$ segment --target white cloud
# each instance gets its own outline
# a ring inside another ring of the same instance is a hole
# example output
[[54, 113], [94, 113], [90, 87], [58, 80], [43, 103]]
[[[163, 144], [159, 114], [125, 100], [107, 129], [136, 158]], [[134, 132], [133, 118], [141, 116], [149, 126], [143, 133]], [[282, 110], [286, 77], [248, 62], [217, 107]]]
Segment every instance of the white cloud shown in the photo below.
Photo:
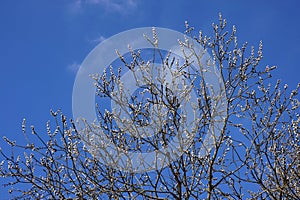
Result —
[[99, 37], [94, 39], [90, 40], [91, 43], [100, 43], [106, 39], [107, 38], [101, 35]]
[[82, 64], [79, 64], [76, 62], [73, 63], [67, 66], [67, 69], [71, 72], [76, 74], [78, 71], [81, 65]]
[[73, 2], [72, 9], [75, 10], [80, 11], [82, 10], [84, 5], [91, 5], [100, 6], [104, 8], [107, 12], [116, 12], [122, 14], [126, 14], [130, 11], [131, 11], [137, 7], [137, 0], [76, 0]]

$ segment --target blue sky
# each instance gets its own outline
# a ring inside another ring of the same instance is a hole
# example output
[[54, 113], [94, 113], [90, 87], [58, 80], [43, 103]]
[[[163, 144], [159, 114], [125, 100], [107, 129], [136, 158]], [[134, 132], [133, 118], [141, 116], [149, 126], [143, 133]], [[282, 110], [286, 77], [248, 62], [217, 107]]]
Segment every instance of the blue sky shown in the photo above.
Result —
[[[52, 118], [49, 113], [50, 108], [54, 110], [60, 108], [70, 118], [72, 114], [72, 89], [78, 67], [90, 51], [102, 40], [120, 32], [137, 27], [156, 26], [168, 28], [184, 32], [184, 21], [188, 20], [197, 30], [201, 29], [207, 34], [212, 34], [211, 23], [217, 21], [219, 11], [227, 19], [230, 25], [236, 25], [240, 43], [247, 41], [256, 47], [261, 39], [264, 43], [264, 58], [261, 64], [276, 65], [280, 68], [275, 72], [275, 79], [279, 78], [290, 86], [295, 87], [300, 80], [299, 52], [300, 42], [300, 14], [299, 10], [300, 2], [296, 0], [283, 1], [279, 0], [268, 1], [254, 0], [249, 1], [231, 0], [208, 1], [194, 0], [187, 1], [181, 0], [168, 1], [164, 0], [143, 1], [138, 0], [36, 0], [18, 1], [2, 0], [0, 4], [0, 104], [0, 137], [7, 136], [22, 142], [21, 124], [24, 117], [29, 125], [34, 124], [38, 132], [44, 132], [46, 121]], [[1, 140], [0, 145], [4, 147]]]

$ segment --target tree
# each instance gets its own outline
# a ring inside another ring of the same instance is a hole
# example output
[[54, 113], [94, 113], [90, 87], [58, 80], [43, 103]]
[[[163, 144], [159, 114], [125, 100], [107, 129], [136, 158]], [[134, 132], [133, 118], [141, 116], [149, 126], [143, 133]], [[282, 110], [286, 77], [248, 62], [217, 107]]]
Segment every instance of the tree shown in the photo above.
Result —
[[[262, 58], [262, 41], [260, 43], [256, 54], [254, 47], [248, 48], [248, 44], [238, 45], [235, 26], [228, 32], [226, 25], [226, 20], [220, 15], [218, 24], [212, 24], [213, 30], [212, 37], [203, 36], [202, 32], [194, 37], [194, 28], [186, 24], [186, 41], [179, 41], [182, 55], [181, 60], [170, 52], [160, 52], [159, 47], [159, 36], [153, 28], [153, 39], [147, 38], [153, 46], [153, 54], [156, 58], [145, 60], [141, 51], [131, 49], [131, 56], [129, 61], [119, 54], [120, 59], [127, 70], [134, 76], [138, 85], [138, 79], [143, 79], [143, 84], [139, 84], [138, 95], [127, 95], [121, 77], [121, 68], [117, 71], [111, 68], [99, 75], [93, 76], [100, 101], [113, 101], [121, 109], [111, 110], [104, 110], [98, 105], [99, 123], [95, 124], [83, 123], [87, 134], [101, 128], [111, 143], [116, 144], [126, 157], [128, 152], [144, 152], [161, 149], [171, 144], [177, 134], [194, 133], [184, 138], [180, 145], [189, 144], [188, 148], [184, 146], [176, 157], [168, 156], [166, 162], [160, 163], [164, 167], [156, 167], [152, 170], [138, 172], [103, 164], [104, 159], [112, 160], [115, 158], [107, 158], [109, 152], [102, 154], [90, 147], [100, 148], [106, 152], [105, 140], [89, 134], [83, 135], [77, 123], [63, 115], [61, 111], [51, 112], [54, 119], [54, 131], [50, 122], [47, 123], [47, 135], [36, 132], [32, 125], [31, 132], [38, 141], [33, 143], [27, 132], [25, 120], [21, 126], [28, 144], [21, 145], [4, 137], [13, 150], [11, 155], [2, 151], [1, 177], [9, 179], [6, 185], [10, 187], [10, 192], [14, 193], [16, 198], [34, 198], [65, 199], [69, 198], [86, 199], [236, 199], [300, 199], [300, 124], [298, 92], [300, 84], [292, 92], [278, 81], [273, 87], [268, 81], [272, 80], [271, 72], [277, 67], [261, 67], [259, 64]], [[207, 83], [201, 63], [202, 56], [196, 48], [196, 44], [202, 46], [204, 51], [212, 54], [211, 64], [218, 66], [219, 72], [217, 74], [225, 86], [217, 91]], [[197, 125], [190, 131], [184, 102], [189, 102], [194, 91], [197, 100], [192, 104], [192, 111], [197, 111], [196, 119], [192, 123]], [[153, 63], [159, 59], [163, 70], [154, 74], [148, 69], [155, 70]], [[129, 121], [124, 120], [122, 110], [125, 106]], [[15, 148], [20, 148], [25, 154], [16, 156]], [[215, 117], [221, 114], [218, 106], [223, 106], [222, 118]], [[213, 130], [211, 124], [219, 124]], [[151, 129], [155, 135], [147, 135]], [[209, 131], [218, 132], [209, 136]], [[221, 101], [222, 97], [226, 96], [226, 101]], [[208, 146], [207, 141], [212, 145]], [[145, 132], [144, 127], [148, 127]]]

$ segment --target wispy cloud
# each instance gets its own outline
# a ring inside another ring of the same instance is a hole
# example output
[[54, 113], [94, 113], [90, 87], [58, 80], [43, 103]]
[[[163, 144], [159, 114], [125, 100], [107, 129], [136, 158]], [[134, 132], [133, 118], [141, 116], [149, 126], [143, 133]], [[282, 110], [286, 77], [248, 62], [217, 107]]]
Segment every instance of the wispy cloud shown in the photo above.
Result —
[[130, 11], [131, 11], [137, 7], [137, 1], [139, 0], [75, 0], [72, 5], [72, 8], [73, 10], [82, 11], [83, 8], [84, 10], [85, 5], [91, 5], [100, 6], [104, 8], [106, 12], [112, 12], [122, 14], [126, 14]]
[[71, 72], [72, 73], [76, 74], [78, 71], [81, 65], [82, 64], [76, 63], [78, 62], [73, 62], [73, 63], [67, 66], [67, 70]]
[[91, 39], [90, 42], [93, 43], [100, 43], [106, 39], [107, 38], [101, 35], [100, 36], [94, 39]]

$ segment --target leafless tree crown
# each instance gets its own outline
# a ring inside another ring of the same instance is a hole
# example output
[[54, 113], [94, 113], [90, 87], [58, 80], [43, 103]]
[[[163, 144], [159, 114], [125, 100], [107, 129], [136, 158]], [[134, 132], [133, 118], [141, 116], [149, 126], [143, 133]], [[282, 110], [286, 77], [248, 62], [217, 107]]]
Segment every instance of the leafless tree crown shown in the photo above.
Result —
[[[85, 144], [92, 141], [81, 135], [76, 128], [76, 122], [70, 120], [60, 111], [51, 111], [54, 120], [47, 122], [46, 131], [39, 134], [32, 125], [30, 135], [24, 120], [21, 126], [27, 143], [23, 145], [4, 137], [12, 152], [6, 149], [1, 151], [2, 158], [0, 175], [6, 181], [5, 185], [14, 198], [53, 199], [75, 198], [80, 199], [249, 199], [300, 199], [300, 124], [298, 92], [300, 84], [293, 91], [278, 81], [272, 85], [271, 72], [277, 67], [271, 66], [262, 67], [259, 64], [262, 59], [263, 44], [259, 42], [258, 48], [248, 47], [248, 43], [239, 45], [234, 25], [230, 31], [226, 25], [226, 20], [220, 15], [218, 23], [212, 24], [213, 34], [209, 37], [200, 32], [195, 34], [195, 30], [186, 23], [186, 35], [194, 39], [191, 41], [181, 41], [182, 50], [188, 49], [196, 55], [191, 42], [199, 44], [212, 56], [212, 61], [219, 69], [221, 78], [224, 83], [226, 99], [225, 123], [218, 138], [214, 138], [214, 146], [205, 154], [201, 154], [205, 137], [212, 119], [212, 98], [218, 98], [218, 94], [211, 94], [208, 90], [205, 80], [201, 78], [201, 70], [190, 70], [195, 63], [190, 62], [190, 53], [184, 52], [184, 63], [180, 62], [168, 51], [165, 57], [159, 50], [159, 36], [153, 30], [153, 39], [148, 39], [153, 45], [153, 58], [145, 60], [141, 51], [131, 50], [130, 61], [119, 54], [124, 67], [117, 70], [111, 67], [101, 74], [93, 76], [99, 101], [108, 100], [127, 108], [133, 124], [118, 117], [118, 112], [111, 110], [103, 110], [98, 106], [99, 124], [86, 124], [87, 128], [100, 127], [112, 142], [125, 151], [145, 152], [155, 150], [167, 145], [184, 123], [181, 98], [188, 98], [184, 91], [195, 91], [198, 97], [193, 106], [199, 113], [195, 134], [190, 145], [180, 156], [165, 167], [151, 171], [138, 173], [118, 170], [101, 162]], [[174, 69], [175, 76], [185, 77], [190, 85], [181, 84], [185, 89], [180, 92], [164, 82], [164, 75], [157, 77], [161, 79], [157, 84], [153, 84], [147, 71], [157, 58], [165, 69]], [[123, 96], [121, 73], [124, 68], [134, 74], [139, 70], [143, 71], [141, 77], [148, 80], [147, 84], [140, 85], [139, 96]], [[135, 130], [148, 124], [154, 120], [157, 125], [152, 129], [156, 134], [149, 136]], [[149, 118], [150, 108], [155, 106], [157, 110], [156, 118]], [[156, 121], [160, 116], [164, 116], [164, 121]], [[128, 131], [137, 133], [130, 136]]]

